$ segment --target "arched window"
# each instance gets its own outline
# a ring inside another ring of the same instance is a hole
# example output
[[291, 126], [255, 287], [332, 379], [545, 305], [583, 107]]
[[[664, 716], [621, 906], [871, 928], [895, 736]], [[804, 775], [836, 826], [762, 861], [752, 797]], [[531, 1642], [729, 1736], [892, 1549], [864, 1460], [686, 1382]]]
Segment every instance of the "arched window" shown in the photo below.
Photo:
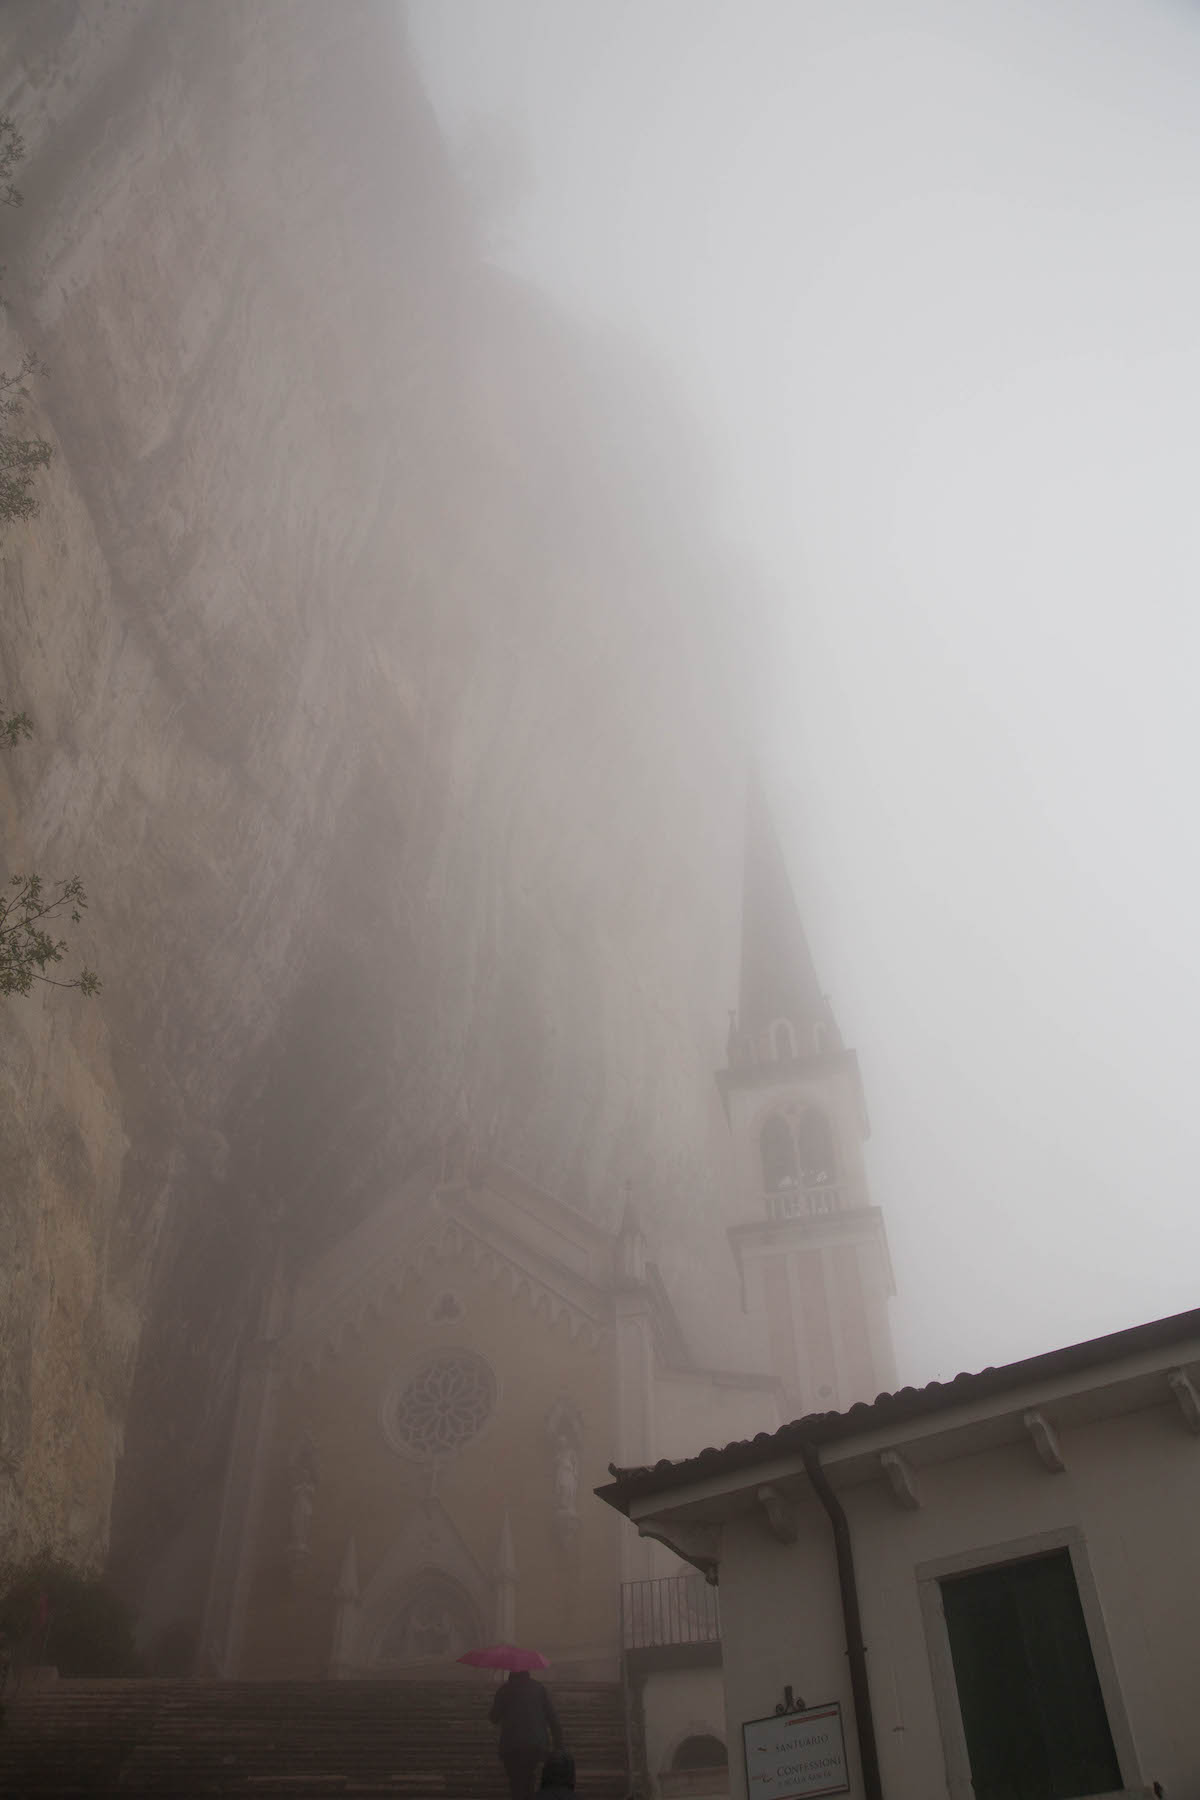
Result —
[[797, 1055], [797, 1046], [794, 1028], [789, 1020], [781, 1018], [775, 1021], [771, 1031], [773, 1054], [776, 1061], [794, 1059]]
[[775, 1193], [786, 1187], [797, 1186], [799, 1173], [794, 1142], [787, 1123], [779, 1114], [771, 1114], [761, 1129], [760, 1142], [764, 1193]]
[[819, 1186], [834, 1182], [836, 1178], [835, 1157], [831, 1131], [826, 1114], [816, 1107], [806, 1107], [798, 1120], [795, 1136], [795, 1145], [800, 1171], [805, 1187]]
[[381, 1413], [384, 1432], [393, 1448], [403, 1455], [421, 1461], [447, 1458], [472, 1443], [488, 1423], [497, 1401], [497, 1379], [490, 1365], [475, 1352], [461, 1348], [430, 1351], [404, 1369], [385, 1392]]
[[763, 1153], [763, 1193], [779, 1193], [780, 1188], [796, 1188], [799, 1177], [792, 1133], [776, 1111], [765, 1122], [758, 1145]]
[[677, 1748], [672, 1758], [671, 1768], [673, 1772], [725, 1768], [727, 1764], [727, 1753], [724, 1745], [715, 1735], [706, 1734], [687, 1737]]

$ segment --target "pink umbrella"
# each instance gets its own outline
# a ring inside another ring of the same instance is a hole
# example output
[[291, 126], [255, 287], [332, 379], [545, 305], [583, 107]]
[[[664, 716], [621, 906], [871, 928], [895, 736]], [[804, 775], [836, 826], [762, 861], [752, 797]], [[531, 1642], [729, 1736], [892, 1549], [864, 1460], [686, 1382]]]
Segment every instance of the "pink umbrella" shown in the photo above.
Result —
[[547, 1659], [536, 1650], [524, 1649], [506, 1644], [499, 1644], [483, 1648], [470, 1650], [456, 1659], [462, 1664], [480, 1668], [512, 1670], [524, 1670], [545, 1669], [549, 1667]]

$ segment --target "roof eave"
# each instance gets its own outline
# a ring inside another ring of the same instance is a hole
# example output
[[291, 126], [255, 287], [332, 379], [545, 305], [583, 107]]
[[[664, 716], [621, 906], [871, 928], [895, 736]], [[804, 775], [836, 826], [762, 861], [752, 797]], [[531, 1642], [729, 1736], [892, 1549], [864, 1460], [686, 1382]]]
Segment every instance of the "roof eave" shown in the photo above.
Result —
[[820, 1446], [869, 1435], [1004, 1396], [1016, 1390], [1090, 1372], [1098, 1367], [1192, 1343], [1192, 1354], [1180, 1360], [1193, 1361], [1200, 1353], [1200, 1308], [1004, 1365], [957, 1377], [950, 1383], [932, 1383], [921, 1389], [908, 1388], [853, 1407], [848, 1412], [811, 1415], [750, 1439], [702, 1451], [696, 1456], [678, 1463], [662, 1462], [651, 1468], [622, 1470], [610, 1464], [613, 1481], [596, 1489], [597, 1496], [628, 1516], [632, 1501], [669, 1495], [711, 1478], [727, 1477], [799, 1451], [801, 1444]]

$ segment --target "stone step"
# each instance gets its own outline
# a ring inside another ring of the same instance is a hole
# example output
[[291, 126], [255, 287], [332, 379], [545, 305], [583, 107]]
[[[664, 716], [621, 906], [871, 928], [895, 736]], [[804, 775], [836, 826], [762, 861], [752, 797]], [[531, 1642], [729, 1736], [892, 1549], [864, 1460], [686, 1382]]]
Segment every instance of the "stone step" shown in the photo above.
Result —
[[[7, 1795], [143, 1794], [408, 1796], [412, 1800], [504, 1800], [507, 1789], [487, 1714], [493, 1688], [483, 1683], [275, 1682], [263, 1683], [155, 1681], [62, 1682], [12, 1700], [0, 1742], [0, 1793]], [[621, 1800], [628, 1790], [622, 1697], [615, 1684], [565, 1684], [551, 1686], [568, 1745], [576, 1759], [580, 1791], [596, 1800]]]

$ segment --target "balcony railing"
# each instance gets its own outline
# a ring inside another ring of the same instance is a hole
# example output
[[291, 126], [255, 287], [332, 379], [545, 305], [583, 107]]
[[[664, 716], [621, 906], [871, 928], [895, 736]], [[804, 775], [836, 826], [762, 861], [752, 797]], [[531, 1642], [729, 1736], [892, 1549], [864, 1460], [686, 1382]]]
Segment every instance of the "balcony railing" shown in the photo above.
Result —
[[700, 1574], [626, 1582], [622, 1584], [622, 1627], [624, 1648], [630, 1650], [672, 1645], [716, 1643], [720, 1637], [717, 1591]]
[[765, 1196], [768, 1216], [775, 1221], [825, 1216], [842, 1210], [842, 1196], [840, 1187], [834, 1183], [808, 1186], [787, 1186], [776, 1189]]

